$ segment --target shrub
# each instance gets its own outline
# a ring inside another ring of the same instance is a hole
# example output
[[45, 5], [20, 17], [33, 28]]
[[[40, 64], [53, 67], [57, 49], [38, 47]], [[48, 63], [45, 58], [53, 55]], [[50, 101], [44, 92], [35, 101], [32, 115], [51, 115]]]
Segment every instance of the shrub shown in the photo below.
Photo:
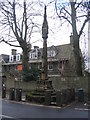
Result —
[[45, 96], [34, 95], [32, 94], [27, 94], [26, 96], [26, 100], [31, 102], [38, 103], [44, 103], [45, 99]]
[[39, 79], [40, 77], [40, 70], [36, 68], [32, 68], [28, 70], [25, 74], [23, 79], [25, 79], [23, 80], [27, 82], [30, 81], [35, 81]]

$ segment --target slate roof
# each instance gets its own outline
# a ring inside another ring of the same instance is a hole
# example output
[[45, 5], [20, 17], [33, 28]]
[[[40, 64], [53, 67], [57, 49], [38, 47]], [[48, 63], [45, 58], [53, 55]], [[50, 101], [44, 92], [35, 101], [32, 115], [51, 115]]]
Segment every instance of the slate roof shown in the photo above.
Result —
[[[47, 47], [47, 51], [52, 50], [54, 50], [56, 54], [56, 55], [52, 57], [52, 56], [48, 58], [48, 61], [53, 60], [51, 61], [56, 61], [65, 59], [66, 60], [70, 60], [71, 54], [73, 49], [72, 44], [63, 44], [65, 45], [61, 45], [55, 46], [53, 45], [49, 47]], [[0, 56], [2, 56], [4, 62], [7, 63], [9, 62], [9, 55], [1, 54]], [[42, 48], [38, 48], [38, 50], [40, 54], [40, 56], [38, 60], [40, 60], [41, 62], [42, 56]], [[30, 61], [34, 62], [32, 61], [38, 61], [36, 60], [32, 60], [34, 59], [30, 60]], [[34, 48], [32, 51], [34, 52]]]
[[69, 60], [71, 55], [72, 49], [72, 45], [70, 44], [64, 44], [66, 45], [62, 45], [56, 46], [57, 51], [58, 51], [55, 57], [55, 58], [59, 59], [57, 58], [63, 59], [64, 58], [68, 60], [68, 58]]
[[[64, 59], [69, 60], [71, 55], [72, 51], [73, 48], [71, 44], [66, 44], [62, 45], [54, 46], [54, 45], [47, 48], [47, 51], [51, 50], [55, 50], [56, 54], [55, 57], [52, 58], [55, 59], [53, 58], [58, 59]], [[42, 47], [40, 50], [42, 54]]]
[[3, 54], [1, 54], [0, 57], [0, 61], [7, 63], [9, 62], [9, 55]]

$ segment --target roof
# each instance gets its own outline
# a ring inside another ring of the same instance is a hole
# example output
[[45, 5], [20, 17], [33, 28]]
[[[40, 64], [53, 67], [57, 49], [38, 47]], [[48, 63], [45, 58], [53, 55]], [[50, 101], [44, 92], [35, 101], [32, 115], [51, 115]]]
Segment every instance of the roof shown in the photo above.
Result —
[[56, 47], [58, 51], [55, 57], [57, 60], [57, 58], [64, 59], [62, 58], [66, 59], [70, 59], [71, 54], [72, 50], [72, 45], [70, 44], [64, 44], [66, 45], [62, 45], [56, 46]]
[[[61, 45], [55, 46], [53, 45], [49, 47], [47, 47], [47, 51], [48, 51], [52, 50], [50, 51], [54, 50], [55, 51], [55, 55], [54, 56], [50, 56], [48, 57], [48, 61], [53, 61], [53, 62], [61, 60], [61, 62], [64, 58], [66, 60], [70, 60], [70, 59], [72, 51], [72, 44], [63, 44], [65, 45]], [[42, 60], [42, 49], [44, 48], [38, 48], [38, 52], [40, 52], [41, 53], [39, 59], [34, 59], [36, 60], [32, 59], [32, 61], [30, 58], [29, 62], [31, 63], [38, 62], [42, 62], [41, 58]], [[4, 61], [6, 62], [3, 64], [7, 65], [5, 64], [6, 63], [8, 63], [7, 66], [8, 64], [9, 66], [8, 60], [9, 62], [9, 55], [4, 55], [3, 53], [2, 57]], [[11, 63], [13, 64], [17, 64], [17, 62], [13, 62], [15, 63]], [[34, 50], [33, 48], [32, 51], [29, 52], [34, 52]]]
[[[69, 60], [71, 55], [72, 49], [72, 45], [70, 44], [66, 44], [62, 45], [54, 46], [54, 45], [47, 48], [47, 51], [51, 50], [55, 50], [56, 54], [54, 58], [57, 59], [65, 59]], [[42, 53], [42, 48], [40, 50]]]
[[1, 54], [0, 57], [0, 61], [2, 61], [8, 63], [9, 59], [9, 55], [3, 54]]

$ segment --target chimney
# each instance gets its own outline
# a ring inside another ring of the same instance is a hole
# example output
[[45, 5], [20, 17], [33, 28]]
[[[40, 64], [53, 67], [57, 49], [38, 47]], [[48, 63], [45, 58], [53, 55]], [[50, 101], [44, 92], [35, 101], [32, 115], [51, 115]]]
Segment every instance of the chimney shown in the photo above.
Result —
[[16, 49], [12, 49], [11, 51], [11, 55], [16, 55], [17, 50]]
[[38, 49], [39, 47], [38, 46], [34, 46], [34, 49]]

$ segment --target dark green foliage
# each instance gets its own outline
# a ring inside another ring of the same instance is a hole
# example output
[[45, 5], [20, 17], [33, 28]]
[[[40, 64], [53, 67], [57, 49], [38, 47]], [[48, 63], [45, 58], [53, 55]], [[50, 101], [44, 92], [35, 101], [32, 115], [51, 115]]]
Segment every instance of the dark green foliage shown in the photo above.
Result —
[[44, 103], [45, 99], [45, 96], [34, 95], [31, 93], [30, 93], [26, 95], [26, 100], [31, 102], [38, 103]]
[[23, 80], [27, 82], [31, 81], [35, 81], [39, 79], [40, 77], [40, 70], [38, 68], [34, 68], [34, 67], [30, 69], [24, 74]]
[[[44, 92], [32, 91], [26, 94], [26, 100], [30, 102], [42, 104], [45, 104], [45, 90]], [[56, 100], [56, 93], [55, 93], [51, 95], [51, 102], [55, 102]]]

